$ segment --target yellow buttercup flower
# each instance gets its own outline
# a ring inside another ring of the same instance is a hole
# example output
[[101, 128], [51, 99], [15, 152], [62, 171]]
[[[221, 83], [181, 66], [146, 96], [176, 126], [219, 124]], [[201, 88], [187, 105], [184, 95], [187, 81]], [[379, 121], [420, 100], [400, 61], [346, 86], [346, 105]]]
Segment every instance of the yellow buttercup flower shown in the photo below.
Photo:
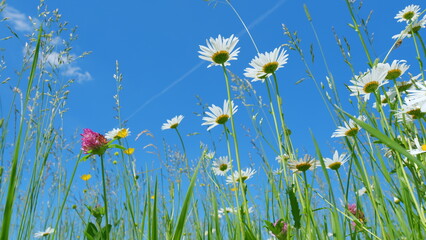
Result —
[[133, 148], [129, 148], [125, 150], [124, 149], [124, 153], [128, 155], [132, 155], [134, 153], [135, 149]]
[[89, 181], [87, 180], [91, 179], [92, 176], [89, 174], [85, 174], [80, 177], [80, 178], [85, 181]]

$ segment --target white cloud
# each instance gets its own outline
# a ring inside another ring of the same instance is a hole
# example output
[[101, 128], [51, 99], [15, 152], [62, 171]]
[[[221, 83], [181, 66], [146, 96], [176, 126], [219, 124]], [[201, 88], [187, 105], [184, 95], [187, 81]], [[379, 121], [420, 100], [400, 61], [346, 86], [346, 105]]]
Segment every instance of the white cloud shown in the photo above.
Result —
[[2, 15], [5, 17], [9, 19], [9, 20], [12, 24], [15, 30], [24, 32], [28, 32], [32, 31], [32, 24], [31, 22], [25, 14], [12, 7], [8, 6], [3, 10]]
[[57, 52], [51, 52], [47, 57], [47, 61], [50, 65], [55, 66], [59, 65], [61, 62], [67, 64], [67, 59], [62, 56]]
[[[55, 67], [59, 66], [61, 70], [62, 75], [68, 77], [75, 79], [79, 83], [81, 83], [92, 80], [92, 76], [88, 71], [84, 71], [73, 62], [69, 60], [78, 58], [76, 55], [71, 55], [69, 59], [56, 51], [52, 51], [44, 58], [50, 66]], [[7, 6], [1, 14], [6, 17], [16, 31], [27, 32], [33, 31], [33, 27], [31, 22], [28, 16], [23, 13], [13, 7]], [[58, 48], [62, 43], [63, 41], [61, 37], [57, 36], [52, 39], [50, 43]], [[27, 43], [22, 50], [24, 55], [29, 53], [29, 51], [33, 51], [34, 49], [29, 49], [29, 45]], [[39, 20], [33, 17], [33, 21], [37, 24], [39, 24]]]
[[91, 74], [87, 71], [83, 71], [80, 67], [76, 66], [72, 66], [69, 64], [68, 64], [64, 66], [64, 68], [63, 75], [66, 76], [73, 78], [79, 83], [80, 83], [92, 80], [92, 78]]

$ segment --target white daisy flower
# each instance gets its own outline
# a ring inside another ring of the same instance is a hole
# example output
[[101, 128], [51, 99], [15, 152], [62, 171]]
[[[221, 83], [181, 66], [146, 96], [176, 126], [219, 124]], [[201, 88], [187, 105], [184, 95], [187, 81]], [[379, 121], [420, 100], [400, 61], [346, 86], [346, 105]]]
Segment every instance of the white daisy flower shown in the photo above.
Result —
[[420, 144], [418, 138], [416, 138], [418, 137], [414, 138], [414, 143], [416, 148], [414, 149], [408, 150], [409, 153], [413, 155], [417, 155], [423, 153], [425, 153], [426, 151], [426, 144], [422, 144], [422, 145]]
[[351, 96], [365, 95], [364, 96], [364, 101], [367, 101], [369, 98], [371, 93], [374, 93], [378, 88], [389, 82], [385, 79], [387, 72], [388, 71], [384, 71], [384, 69], [376, 67], [361, 75], [355, 77], [355, 80], [351, 80], [349, 81], [355, 85], [351, 86], [348, 87], [352, 91]]
[[285, 154], [281, 155], [280, 155], [275, 158], [275, 160], [279, 162], [280, 163], [285, 163], [290, 157], [289, 155]]
[[207, 46], [200, 46], [201, 51], [199, 51], [200, 54], [200, 58], [207, 61], [212, 62], [208, 67], [215, 66], [220, 66], [223, 64], [226, 66], [230, 65], [228, 61], [232, 60], [236, 60], [239, 52], [239, 48], [234, 49], [239, 40], [238, 38], [231, 34], [230, 38], [224, 38], [220, 35], [215, 39], [211, 38], [208, 40], [206, 40]]
[[220, 176], [224, 176], [231, 168], [231, 166], [232, 160], [229, 160], [227, 156], [223, 157], [220, 157], [215, 161], [213, 163], [212, 169], [215, 175]]
[[43, 238], [41, 237], [47, 236], [53, 233], [54, 231], [54, 229], [50, 227], [49, 227], [44, 231], [38, 232], [34, 234], [34, 237], [37, 238]]
[[[367, 193], [367, 191], [366, 187], [364, 187], [360, 188], [356, 193], [358, 197], [359, 195], [359, 197]], [[371, 185], [370, 187], [373, 192], [374, 190], [374, 185]]]
[[424, 82], [417, 85], [417, 86], [419, 89], [408, 90], [408, 96], [406, 100], [408, 99], [411, 104], [417, 104], [419, 105], [422, 112], [426, 112], [426, 86]]
[[[331, 137], [339, 137], [354, 136], [358, 133], [361, 128], [361, 127], [356, 124], [351, 118], [349, 121], [349, 123], [345, 122], [344, 125], [345, 126], [339, 126], [332, 135]], [[366, 117], [362, 115], [357, 118], [358, 119], [365, 122], [366, 118]]]
[[337, 170], [345, 163], [349, 160], [349, 155], [348, 157], [345, 153], [339, 155], [337, 150], [336, 150], [333, 156], [333, 159], [328, 158], [324, 158], [324, 163], [326, 167], [333, 170]]
[[405, 98], [404, 104], [400, 107], [400, 109], [396, 111], [395, 115], [397, 118], [399, 123], [400, 122], [404, 122], [406, 121], [411, 122], [415, 119], [420, 119], [424, 117], [426, 113], [421, 110], [421, 103], [417, 103], [413, 101], [413, 100], [409, 98]]
[[394, 196], [393, 199], [394, 203], [398, 204], [402, 201], [400, 199]]
[[413, 36], [411, 35], [414, 34], [421, 30], [421, 29], [426, 27], [426, 15], [421, 19], [416, 19], [408, 25], [407, 25], [405, 29], [400, 32], [400, 33], [393, 36], [392, 35], [392, 39], [397, 39], [401, 40], [405, 38], [409, 38]]
[[222, 217], [227, 215], [228, 214], [232, 214], [237, 212], [237, 209], [236, 208], [226, 207], [227, 208], [222, 208], [218, 209], [218, 218], [222, 218]]
[[364, 195], [367, 191], [368, 190], [364, 187], [363, 187], [357, 191], [357, 195], [360, 196]]
[[276, 168], [278, 169], [273, 170], [273, 175], [279, 175], [285, 170], [281, 168]]
[[[231, 116], [231, 112], [229, 106], [229, 102], [228, 100], [224, 100], [223, 109], [213, 104], [211, 107], [209, 107], [210, 112], [205, 113], [209, 116], [203, 117], [202, 121], [206, 121], [201, 125], [210, 125], [207, 130], [208, 131], [216, 126], [220, 124], [225, 124]], [[236, 113], [238, 109], [238, 106], [234, 105], [233, 101], [231, 101], [232, 113], [232, 115]]]
[[271, 52], [259, 53], [249, 64], [253, 68], [246, 68], [244, 75], [249, 78], [253, 78], [252, 82], [253, 81], [257, 81], [261, 80], [262, 82], [280, 68], [282, 68], [284, 64], [286, 64], [288, 59], [288, 55], [284, 49], [282, 52], [280, 47], [275, 49]]
[[214, 151], [210, 151], [206, 153], [205, 156], [206, 159], [213, 159], [215, 155], [215, 152]]
[[395, 17], [395, 19], [398, 19], [397, 23], [398, 22], [402, 22], [404, 21], [408, 23], [409, 22], [418, 18], [420, 10], [421, 10], [419, 5], [413, 5], [413, 4], [405, 7], [403, 10], [399, 11]]
[[128, 128], [113, 128], [113, 129], [105, 134], [105, 138], [108, 140], [111, 140], [117, 138], [117, 139], [122, 138], [124, 138], [130, 135], [131, 132], [130, 132]]
[[182, 115], [178, 115], [180, 116], [176, 116], [169, 120], [167, 120], [167, 122], [162, 125], [161, 129], [164, 130], [169, 129], [173, 129], [177, 128], [180, 123], [183, 120], [184, 116]]
[[385, 71], [387, 72], [386, 79], [395, 79], [399, 77], [404, 74], [407, 69], [408, 71], [409, 65], [406, 65], [406, 61], [404, 60], [394, 60], [391, 65], [388, 63], [379, 63], [376, 68], [380, 69], [381, 71]]
[[231, 175], [227, 177], [226, 182], [227, 184], [238, 183], [240, 182], [240, 178], [242, 182], [244, 182], [252, 177], [256, 172], [256, 170], [249, 168], [245, 169], [247, 170], [242, 170], [241, 172], [241, 176], [237, 170]]
[[421, 78], [421, 74], [419, 74], [415, 76], [412, 76], [409, 72], [410, 78], [410, 80], [408, 81], [404, 81], [398, 82], [397, 81], [396, 86], [399, 92], [405, 92], [408, 90], [416, 89], [414, 88], [421, 83], [419, 79]]
[[248, 213], [253, 213], [254, 212], [254, 208], [253, 207], [249, 207], [248, 209]]
[[308, 170], [312, 170], [319, 166], [320, 164], [318, 161], [311, 156], [307, 154], [303, 157], [305, 158], [300, 158], [299, 160], [295, 160], [293, 159], [288, 161], [288, 163], [289, 169], [296, 173], [300, 172], [304, 172]]

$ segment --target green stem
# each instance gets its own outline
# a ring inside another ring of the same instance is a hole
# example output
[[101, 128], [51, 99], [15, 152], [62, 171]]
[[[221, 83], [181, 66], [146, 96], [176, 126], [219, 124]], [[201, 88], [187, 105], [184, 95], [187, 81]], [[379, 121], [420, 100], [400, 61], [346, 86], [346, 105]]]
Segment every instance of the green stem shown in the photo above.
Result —
[[[348, 203], [347, 195], [345, 194], [345, 190], [342, 179], [341, 178], [340, 174], [338, 170], [335, 171], [339, 181], [340, 187], [342, 192], [342, 196], [343, 195], [345, 199], [344, 200], [344, 206], [346, 207]], [[346, 233], [346, 227], [344, 227], [343, 229], [342, 227], [343, 235], [347, 234]], [[346, 226], [346, 222], [347, 220], [348, 219], [344, 218], [344, 222], [343, 226]]]
[[[268, 79], [265, 79], [265, 82], [267, 90], [270, 106], [272, 116], [273, 116], [274, 123], [276, 134], [277, 139], [278, 141], [278, 145], [280, 156], [281, 158], [283, 155], [283, 144], [281, 139], [281, 135], [279, 131], [278, 123], [275, 111], [275, 108], [272, 101], [272, 98], [269, 84]], [[286, 169], [285, 166], [283, 161], [283, 169]], [[284, 132], [284, 129], [283, 130]], [[286, 179], [287, 181], [287, 178]]]
[[272, 73], [276, 92], [276, 99], [278, 107], [280, 120], [285, 142], [286, 142], [286, 151], [289, 155], [290, 157], [294, 157], [294, 152], [293, 148], [292, 143], [289, 137], [289, 133], [287, 127], [285, 123], [284, 116], [282, 109], [282, 99], [279, 92], [279, 87], [277, 79], [275, 73]]
[[423, 62], [422, 62], [420, 53], [419, 48], [417, 43], [416, 38], [417, 35], [413, 35], [413, 39], [416, 51], [417, 57], [417, 61], [418, 59], [420, 71], [422, 75], [422, 79], [425, 79], [423, 64]]
[[[230, 112], [230, 118], [231, 122], [232, 134], [234, 142], [235, 154], [237, 165], [239, 175], [241, 176], [241, 166], [240, 162], [239, 149], [237, 137], [233, 115], [233, 107], [231, 95], [230, 86], [229, 80], [226, 68], [224, 64], [222, 64], [226, 85], [227, 92], [228, 98], [228, 105]], [[248, 219], [248, 223], [250, 223], [250, 219], [247, 204], [247, 200], [245, 194], [242, 194], [243, 198], [243, 208], [246, 213], [247, 219]], [[239, 182], [240, 182], [239, 186], [241, 194], [242, 193], [244, 193], [243, 184], [243, 179], [239, 177]], [[243, 236], [245, 235], [243, 230]]]
[[[100, 155], [101, 161], [101, 169], [102, 175], [103, 193], [103, 197], [105, 208], [105, 213], [106, 225], [106, 229], [108, 229], [109, 229], [108, 224], [109, 226], [108, 215], [108, 206], [107, 197], [106, 184], [105, 171], [104, 164], [104, 160], [103, 155]], [[109, 239], [109, 231], [107, 230], [107, 240]]]
[[415, 35], [419, 40], [423, 50], [423, 52], [426, 58], [426, 49], [424, 41], [422, 39], [421, 35], [417, 32], [416, 31]]

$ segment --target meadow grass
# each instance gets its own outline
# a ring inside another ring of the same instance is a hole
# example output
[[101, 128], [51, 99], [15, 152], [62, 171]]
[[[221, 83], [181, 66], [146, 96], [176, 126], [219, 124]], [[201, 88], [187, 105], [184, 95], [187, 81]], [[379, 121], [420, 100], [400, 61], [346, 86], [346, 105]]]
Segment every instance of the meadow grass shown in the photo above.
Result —
[[[67, 100], [72, 80], [64, 82], [58, 76], [61, 67], [87, 55], [75, 56], [72, 52], [72, 43], [75, 39], [74, 29], [70, 29], [57, 10], [49, 12], [42, 2], [33, 33], [29, 35], [21, 69], [15, 76], [5, 79], [0, 86], [4, 89], [11, 87], [8, 112], [0, 117], [0, 188], [1, 240], [42, 238], [57, 239], [275, 239], [426, 239], [425, 137], [426, 91], [423, 62], [426, 57], [426, 50], [422, 37], [426, 23], [425, 11], [412, 4], [396, 15], [405, 26], [383, 59], [374, 59], [366, 22], [358, 17], [357, 2], [346, 0], [347, 10], [367, 61], [365, 69], [356, 69], [351, 60], [349, 42], [335, 34], [336, 43], [352, 76], [343, 92], [333, 76], [333, 65], [326, 57], [308, 6], [304, 8], [327, 74], [326, 85], [318, 81], [311, 67], [312, 50], [306, 55], [298, 35], [283, 25], [283, 32], [288, 42], [270, 52], [260, 53], [253, 37], [231, 2], [226, 1], [246, 30], [258, 54], [245, 71], [244, 77], [234, 74], [232, 64], [239, 52], [237, 36], [208, 39], [208, 46], [201, 46], [200, 57], [213, 66], [205, 71], [222, 71], [226, 97], [223, 106], [206, 105], [200, 100], [204, 125], [209, 125], [207, 135], [214, 131], [221, 133], [220, 139], [214, 139], [211, 145], [187, 148], [179, 128], [184, 122], [184, 116], [177, 116], [163, 124], [162, 129], [175, 133], [180, 144], [174, 145], [164, 139], [163, 146], [148, 144], [144, 147], [157, 155], [161, 164], [157, 169], [141, 166], [145, 170], [138, 173], [130, 131], [122, 117], [120, 96], [123, 78], [117, 61], [114, 77], [116, 84], [115, 105], [117, 128], [104, 135], [85, 128], [81, 137], [69, 137], [64, 134], [63, 119], [67, 117]], [[315, 148], [307, 152], [293, 143], [290, 129], [286, 121], [287, 111], [281, 89], [284, 83], [276, 73], [285, 69], [288, 53], [299, 56], [308, 76], [314, 83], [336, 128], [331, 137], [338, 139], [332, 149], [333, 157], [327, 156], [330, 149], [322, 149], [312, 130], [310, 138]], [[414, 45], [415, 52], [403, 53], [417, 61], [409, 64], [403, 60], [388, 61], [392, 53], [401, 43]], [[248, 157], [240, 150], [241, 144], [250, 144], [258, 154], [260, 166], [247, 166], [242, 159]], [[86, 183], [82, 191], [76, 184], [76, 171], [82, 164], [89, 165], [97, 174], [80, 177]], [[146, 129], [135, 137], [150, 140], [155, 135]], [[351, 109], [340, 99], [348, 95], [353, 99]], [[12, 31], [10, 37], [5, 37], [0, 41], [11, 41], [18, 35]], [[241, 119], [238, 113], [245, 110], [251, 119]], [[216, 156], [217, 149], [226, 149], [226, 156]], [[63, 46], [55, 45], [54, 38], [63, 39]], [[241, 128], [242, 122], [252, 124], [246, 129]], [[250, 142], [245, 142], [244, 134], [250, 134]], [[6, 6], [4, 0], [0, 5], [0, 11]], [[48, 57], [58, 53], [54, 61]], [[196, 160], [188, 158], [198, 153]], [[265, 97], [258, 92], [267, 92]]]

